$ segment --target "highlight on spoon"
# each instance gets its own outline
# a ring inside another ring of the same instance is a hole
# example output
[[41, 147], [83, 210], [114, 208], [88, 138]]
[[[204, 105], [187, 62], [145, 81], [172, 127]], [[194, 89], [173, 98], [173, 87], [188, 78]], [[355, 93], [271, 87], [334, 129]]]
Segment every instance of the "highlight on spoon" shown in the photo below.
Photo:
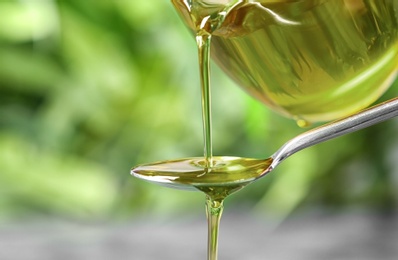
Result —
[[196, 190], [205, 187], [230, 186], [239, 184], [240, 185], [252, 182], [265, 174], [272, 162], [272, 157], [264, 160], [249, 158], [221, 156], [216, 156], [212, 158], [212, 167], [207, 166], [205, 158], [199, 157], [186, 158], [140, 165], [131, 170], [132, 175], [141, 179], [167, 186], [182, 189]]

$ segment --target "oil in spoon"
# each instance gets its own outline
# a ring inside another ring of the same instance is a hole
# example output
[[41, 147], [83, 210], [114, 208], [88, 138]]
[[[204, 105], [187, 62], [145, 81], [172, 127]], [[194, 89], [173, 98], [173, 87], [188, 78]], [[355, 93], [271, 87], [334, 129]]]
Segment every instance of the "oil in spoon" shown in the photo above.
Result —
[[179, 189], [198, 190], [206, 194], [206, 212], [208, 223], [208, 260], [217, 260], [218, 236], [219, 225], [223, 209], [223, 203], [225, 198], [231, 194], [240, 190], [247, 185], [253, 182], [268, 171], [273, 159], [269, 158], [264, 160], [235, 157], [224, 157], [212, 156], [212, 166], [209, 166], [205, 158], [201, 157], [159, 162], [138, 166], [132, 170], [132, 174], [137, 177], [149, 181], [166, 186]]
[[223, 210], [223, 203], [225, 198], [235, 192], [240, 190], [260, 177], [268, 170], [273, 160], [272, 158], [264, 160], [235, 157], [220, 157], [216, 156], [212, 158], [212, 165], [210, 168], [203, 157], [166, 161], [138, 166], [132, 170], [133, 175], [142, 179], [166, 186], [179, 189], [198, 190], [206, 194], [206, 213], [208, 224], [208, 260], [217, 260], [219, 225]]

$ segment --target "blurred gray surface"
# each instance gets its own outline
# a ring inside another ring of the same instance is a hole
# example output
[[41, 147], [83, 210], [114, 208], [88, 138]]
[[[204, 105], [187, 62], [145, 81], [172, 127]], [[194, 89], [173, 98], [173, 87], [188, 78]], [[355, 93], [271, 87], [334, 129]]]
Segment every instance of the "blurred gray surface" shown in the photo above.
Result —
[[[25, 224], [3, 224], [0, 228], [0, 260], [6, 260], [89, 260], [122, 259], [153, 260], [157, 259], [174, 260], [206, 260], [206, 250], [207, 229], [204, 216], [195, 219], [161, 220], [142, 220], [120, 224], [100, 224], [52, 221], [43, 221]], [[352, 213], [339, 215], [314, 214], [292, 218], [275, 227], [272, 222], [257, 218], [250, 215], [225, 214], [221, 222], [219, 260], [255, 260], [259, 259], [276, 260], [299, 259], [312, 260], [352, 260], [394, 260], [398, 259], [398, 215], [383, 216], [363, 213]]]

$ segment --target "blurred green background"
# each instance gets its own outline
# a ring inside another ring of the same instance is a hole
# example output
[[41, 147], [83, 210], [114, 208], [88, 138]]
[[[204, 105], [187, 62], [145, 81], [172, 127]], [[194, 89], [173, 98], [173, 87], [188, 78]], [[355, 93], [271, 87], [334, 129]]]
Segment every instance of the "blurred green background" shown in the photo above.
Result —
[[[132, 0], [13, 0], [0, 0], [0, 221], [6, 221], [54, 216], [71, 219], [100, 219], [127, 220], [148, 215], [162, 217], [203, 214], [203, 194], [169, 189], [131, 178], [129, 171], [136, 164], [168, 159], [202, 155], [203, 146], [200, 109], [200, 94], [195, 43], [167, 0], [136, 1]], [[231, 211], [243, 209], [254, 214], [281, 218], [306, 210], [363, 210], [394, 212], [398, 204], [398, 120], [391, 120], [362, 131], [342, 137], [303, 151], [291, 157], [270, 175], [229, 198], [225, 204]], [[268, 157], [286, 141], [303, 131], [291, 120], [280, 117], [250, 98], [214, 67], [213, 88], [214, 154], [253, 157]], [[397, 81], [382, 100], [395, 96], [398, 86]]]

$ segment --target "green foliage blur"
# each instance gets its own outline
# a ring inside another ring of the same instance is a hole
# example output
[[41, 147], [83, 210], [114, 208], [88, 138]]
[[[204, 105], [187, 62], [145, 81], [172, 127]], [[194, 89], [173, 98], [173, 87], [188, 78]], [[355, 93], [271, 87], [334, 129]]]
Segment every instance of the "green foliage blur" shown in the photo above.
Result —
[[[131, 167], [140, 163], [202, 155], [203, 145], [195, 43], [167, 0], [136, 1], [132, 0], [1, 0], [0, 5], [0, 220], [21, 219], [48, 216], [83, 219], [128, 219], [144, 215], [161, 216], [174, 216], [178, 214], [202, 214], [203, 194], [167, 189], [132, 178], [129, 173]], [[270, 175], [227, 199], [227, 208], [238, 210], [242, 206], [254, 213], [282, 217], [307, 209], [341, 210], [362, 208], [389, 212], [396, 209], [398, 196], [398, 120], [392, 120], [365, 130], [339, 138], [303, 151], [291, 157]], [[270, 156], [283, 143], [303, 131], [291, 120], [280, 117], [247, 96], [216, 68], [213, 69], [214, 154], [264, 158]], [[398, 87], [396, 82], [383, 99], [395, 96]]]

